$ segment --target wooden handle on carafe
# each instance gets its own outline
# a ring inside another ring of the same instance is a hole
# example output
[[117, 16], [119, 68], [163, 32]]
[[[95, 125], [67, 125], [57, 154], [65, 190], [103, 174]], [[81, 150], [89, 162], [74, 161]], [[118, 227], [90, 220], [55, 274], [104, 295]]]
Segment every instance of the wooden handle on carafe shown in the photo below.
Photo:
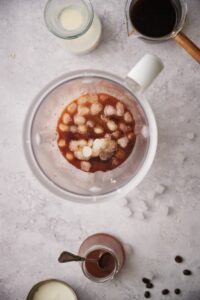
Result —
[[180, 32], [176, 35], [175, 40], [175, 41], [189, 53], [200, 65], [200, 48], [197, 47], [184, 33]]

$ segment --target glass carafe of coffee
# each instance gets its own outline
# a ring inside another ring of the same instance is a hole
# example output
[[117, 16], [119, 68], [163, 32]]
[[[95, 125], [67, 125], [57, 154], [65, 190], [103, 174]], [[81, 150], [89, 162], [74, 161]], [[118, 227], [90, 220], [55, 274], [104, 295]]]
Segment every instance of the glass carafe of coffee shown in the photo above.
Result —
[[127, 0], [125, 9], [127, 29], [128, 36], [133, 35], [140, 38], [153, 41], [164, 41], [173, 38], [181, 46], [200, 64], [200, 49], [181, 31], [184, 25], [187, 12], [187, 3], [183, 0]]

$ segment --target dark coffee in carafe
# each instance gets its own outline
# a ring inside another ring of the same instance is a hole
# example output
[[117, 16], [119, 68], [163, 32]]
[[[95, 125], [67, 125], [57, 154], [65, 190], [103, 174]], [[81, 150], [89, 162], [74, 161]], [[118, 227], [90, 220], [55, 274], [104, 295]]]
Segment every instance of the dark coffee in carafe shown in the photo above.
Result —
[[176, 9], [173, 4], [172, 0], [139, 0], [137, 1], [132, 1], [129, 12], [131, 22], [137, 31], [143, 35], [152, 38], [157, 38], [165, 36], [171, 33], [175, 27], [176, 21]]

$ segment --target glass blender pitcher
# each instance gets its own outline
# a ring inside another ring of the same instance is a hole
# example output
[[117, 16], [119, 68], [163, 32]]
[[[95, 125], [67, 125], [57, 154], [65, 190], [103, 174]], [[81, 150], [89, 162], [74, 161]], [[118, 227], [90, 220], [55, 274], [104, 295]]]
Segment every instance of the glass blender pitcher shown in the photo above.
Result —
[[[133, 92], [146, 89], [163, 68], [163, 64], [157, 57], [147, 54], [131, 71], [124, 80], [119, 77], [106, 72], [90, 70], [86, 70], [78, 71], [63, 75], [52, 82], [39, 93], [30, 107], [25, 121], [24, 132], [24, 144], [25, 154], [32, 170], [41, 183], [55, 194], [65, 199], [80, 202], [92, 202], [120, 197], [127, 193], [137, 185], [144, 177], [148, 171], [153, 161], [156, 152], [157, 142], [157, 129], [154, 115], [148, 102], [137, 97]], [[108, 94], [115, 97], [127, 105], [133, 116], [135, 121], [135, 127], [136, 141], [132, 152], [124, 163], [112, 170], [104, 172], [100, 171], [93, 173], [87, 173], [76, 168], [67, 161], [61, 154], [57, 145], [57, 134], [56, 129], [58, 118], [65, 107], [74, 99], [87, 93], [92, 94], [101, 93]]]

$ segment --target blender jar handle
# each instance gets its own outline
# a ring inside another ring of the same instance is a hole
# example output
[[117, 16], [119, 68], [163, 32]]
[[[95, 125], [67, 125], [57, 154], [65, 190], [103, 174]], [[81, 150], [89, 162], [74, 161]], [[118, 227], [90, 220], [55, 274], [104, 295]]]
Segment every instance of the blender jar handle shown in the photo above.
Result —
[[126, 78], [127, 84], [136, 92], [142, 92], [148, 88], [154, 80], [157, 77], [164, 67], [164, 66], [160, 58], [154, 55], [150, 54], [146, 54], [131, 70], [127, 75]]

